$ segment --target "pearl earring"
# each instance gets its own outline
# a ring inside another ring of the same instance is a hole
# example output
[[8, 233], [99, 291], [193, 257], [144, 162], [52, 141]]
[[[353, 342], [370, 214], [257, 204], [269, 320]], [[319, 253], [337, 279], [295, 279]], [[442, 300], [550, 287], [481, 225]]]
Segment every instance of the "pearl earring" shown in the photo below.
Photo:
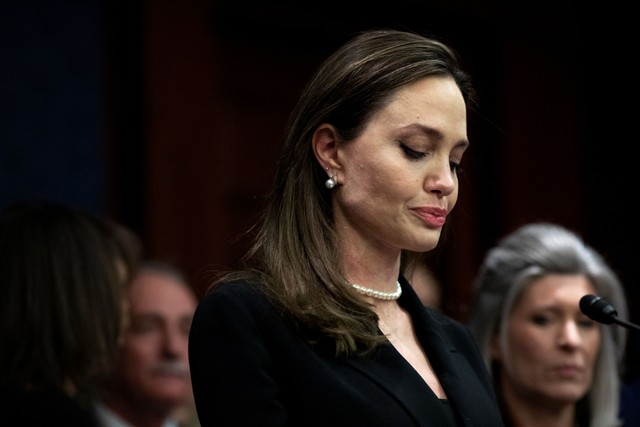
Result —
[[[329, 172], [329, 177], [326, 181], [325, 184], [326, 188], [331, 189], [335, 187], [337, 183], [336, 178], [330, 173]], [[327, 170], [328, 172], [328, 167]]]

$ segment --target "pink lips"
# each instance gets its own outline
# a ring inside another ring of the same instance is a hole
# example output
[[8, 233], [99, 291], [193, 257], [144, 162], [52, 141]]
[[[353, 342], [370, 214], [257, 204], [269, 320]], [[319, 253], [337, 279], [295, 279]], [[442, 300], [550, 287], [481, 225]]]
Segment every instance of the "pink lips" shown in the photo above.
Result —
[[570, 379], [574, 378], [582, 374], [583, 370], [579, 366], [570, 364], [561, 365], [554, 368], [554, 372], [561, 378]]
[[413, 209], [412, 209], [417, 215], [425, 221], [428, 225], [436, 227], [440, 227], [444, 225], [448, 212], [446, 209], [435, 207], [422, 207]]

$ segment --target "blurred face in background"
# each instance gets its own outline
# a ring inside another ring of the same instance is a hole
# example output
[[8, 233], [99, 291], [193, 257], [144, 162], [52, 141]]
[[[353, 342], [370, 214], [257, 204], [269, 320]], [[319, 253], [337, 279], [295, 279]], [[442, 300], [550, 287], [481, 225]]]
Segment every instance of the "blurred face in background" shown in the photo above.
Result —
[[582, 275], [553, 275], [542, 277], [530, 283], [515, 303], [507, 321], [506, 346], [496, 338], [492, 348], [492, 357], [500, 363], [500, 381], [504, 396], [549, 405], [564, 405], [576, 402], [587, 393], [592, 384], [593, 372], [601, 344], [600, 326], [581, 313], [578, 302], [583, 295], [596, 293], [586, 277]]
[[155, 272], [142, 270], [133, 281], [128, 294], [129, 318], [129, 327], [124, 334], [119, 368], [115, 378], [115, 383], [118, 391], [132, 401], [147, 406], [157, 406], [165, 411], [167, 406], [175, 406], [183, 403], [192, 395], [188, 361], [188, 336], [192, 318], [197, 302], [190, 290], [170, 276]]

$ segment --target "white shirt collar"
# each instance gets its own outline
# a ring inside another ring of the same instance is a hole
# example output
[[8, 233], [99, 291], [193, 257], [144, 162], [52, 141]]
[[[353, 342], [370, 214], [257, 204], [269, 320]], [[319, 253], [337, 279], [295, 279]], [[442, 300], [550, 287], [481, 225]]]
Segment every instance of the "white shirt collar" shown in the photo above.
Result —
[[[99, 422], [102, 427], [136, 427], [128, 423], [107, 407], [101, 402], [96, 402], [95, 405], [96, 414]], [[179, 427], [178, 424], [175, 420], [168, 419], [163, 423], [163, 427]]]

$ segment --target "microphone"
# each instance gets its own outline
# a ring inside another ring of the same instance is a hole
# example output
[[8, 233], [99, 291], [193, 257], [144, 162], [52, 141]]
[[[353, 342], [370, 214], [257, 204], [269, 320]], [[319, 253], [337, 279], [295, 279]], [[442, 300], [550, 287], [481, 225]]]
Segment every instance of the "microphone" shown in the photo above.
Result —
[[591, 319], [607, 325], [614, 323], [618, 324], [627, 328], [635, 329], [640, 331], [640, 326], [630, 323], [618, 318], [617, 311], [611, 303], [602, 297], [588, 294], [582, 297], [579, 302], [579, 306], [582, 313], [586, 315]]

